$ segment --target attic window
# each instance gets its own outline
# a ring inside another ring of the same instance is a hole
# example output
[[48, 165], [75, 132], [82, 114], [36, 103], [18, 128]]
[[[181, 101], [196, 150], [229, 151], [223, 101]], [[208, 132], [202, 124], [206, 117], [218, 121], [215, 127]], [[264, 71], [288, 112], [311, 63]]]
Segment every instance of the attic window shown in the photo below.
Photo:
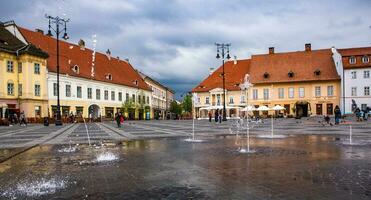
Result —
[[316, 69], [314, 72], [315, 75], [318, 76], [322, 73], [321, 72], [319, 69]]
[[240, 83], [236, 83], [235, 86], [238, 87], [239, 87]]
[[72, 71], [77, 74], [79, 74], [79, 66], [78, 65], [74, 65], [72, 68]]
[[369, 57], [366, 55], [365, 54], [362, 58], [362, 62], [365, 63], [369, 63]]
[[265, 72], [263, 75], [263, 76], [265, 79], [269, 78], [269, 73]]
[[205, 88], [205, 86], [201, 85], [200, 84], [199, 88]]
[[132, 84], [136, 84], [134, 85], [138, 86], [138, 80], [136, 80], [132, 82], [134, 83]]
[[356, 57], [353, 56], [349, 58], [349, 63], [351, 64], [355, 64], [356, 62]]
[[106, 79], [108, 80], [112, 80], [112, 73], [111, 75], [110, 73], [106, 75]]
[[293, 76], [294, 78], [294, 72], [290, 71], [289, 73], [288, 71], [288, 77], [292, 78]]

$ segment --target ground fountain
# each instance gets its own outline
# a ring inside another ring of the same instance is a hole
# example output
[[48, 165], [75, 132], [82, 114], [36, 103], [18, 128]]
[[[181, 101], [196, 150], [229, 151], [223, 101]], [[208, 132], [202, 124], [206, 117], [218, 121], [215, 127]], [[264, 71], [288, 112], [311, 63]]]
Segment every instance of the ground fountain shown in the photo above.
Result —
[[[197, 139], [195, 137], [195, 118], [193, 110], [192, 112], [192, 133], [191, 138], [188, 138], [184, 140], [187, 142], [192, 142], [196, 143], [203, 142], [203, 140]], [[196, 93], [194, 93], [192, 97], [192, 105], [194, 108], [195, 104], [198, 104], [198, 97]]]
[[[269, 135], [261, 135], [257, 136], [260, 138], [273, 139], [282, 139], [288, 137], [285, 135], [280, 135], [274, 134], [274, 122], [273, 113], [271, 116], [271, 134]], [[285, 108], [281, 106], [277, 105], [271, 108], [266, 107], [268, 106], [261, 106], [256, 110], [261, 111], [270, 111], [270, 110], [274, 111], [285, 110]]]
[[246, 145], [245, 147], [241, 146], [238, 151], [240, 153], [254, 153], [255, 151], [250, 149], [250, 129], [249, 120], [249, 116], [248, 112], [252, 110], [248, 103], [248, 89], [253, 86], [250, 81], [250, 77], [249, 74], [245, 74], [244, 81], [240, 86], [241, 91], [245, 91], [246, 93], [246, 107], [244, 108], [246, 112]]

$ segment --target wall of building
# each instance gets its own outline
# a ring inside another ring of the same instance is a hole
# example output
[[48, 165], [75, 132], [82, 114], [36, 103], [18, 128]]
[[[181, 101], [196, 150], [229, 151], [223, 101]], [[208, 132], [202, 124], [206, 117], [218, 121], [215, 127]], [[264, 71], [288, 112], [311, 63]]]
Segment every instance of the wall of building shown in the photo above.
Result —
[[[364, 74], [367, 70], [371, 77], [371, 67], [367, 68], [363, 68], [347, 69], [344, 71], [345, 79], [345, 113], [352, 113], [352, 98], [360, 109], [362, 106], [362, 104], [366, 104], [363, 106], [366, 106], [371, 107], [371, 96], [369, 95], [365, 95], [364, 90], [365, 87], [369, 87], [371, 90], [371, 78], [366, 78], [365, 79]], [[352, 87], [356, 87], [356, 95], [352, 95]], [[356, 78], [352, 78], [352, 72], [356, 72]]]
[[[151, 98], [149, 98], [149, 104], [147, 104], [147, 97], [151, 97], [151, 92], [145, 90], [114, 84], [104, 82], [69, 76], [61, 75], [60, 78], [60, 102], [61, 106], [69, 106], [71, 111], [76, 115], [76, 107], [83, 107], [83, 113], [82, 113], [85, 118], [89, 117], [89, 113], [88, 110], [91, 105], [95, 105], [99, 106], [100, 114], [102, 116], [107, 116], [106, 108], [114, 108], [114, 113], [117, 112], [117, 109], [122, 107], [123, 104], [126, 100], [126, 94], [128, 93], [130, 99], [134, 93], [137, 103], [138, 99], [138, 95], [145, 96], [146, 103], [147, 107], [152, 105]], [[52, 116], [52, 106], [57, 106], [57, 96], [54, 95], [54, 83], [57, 83], [57, 77], [55, 73], [49, 73], [48, 80], [49, 106], [50, 113]], [[71, 93], [70, 97], [66, 97], [66, 85], [71, 85]], [[77, 86], [80, 86], [82, 91], [81, 98], [77, 98]], [[88, 88], [92, 88], [92, 97], [90, 100], [88, 97]], [[96, 99], [96, 89], [100, 89], [100, 100]], [[104, 95], [104, 90], [108, 90], [108, 100], [105, 100]], [[115, 91], [115, 98], [113, 101], [111, 98], [111, 91]], [[139, 115], [138, 109], [135, 114], [135, 118], [138, 119]], [[119, 92], [123, 93], [122, 94], [122, 101], [119, 100]], [[145, 112], [144, 114], [143, 119], [145, 118]], [[128, 116], [127, 112], [125, 116]]]
[[[28, 55], [24, 55], [18, 56], [2, 52], [0, 55], [0, 100], [0, 104], [16, 104], [16, 108], [19, 108], [22, 113], [23, 110], [27, 118], [38, 117], [43, 117], [47, 116], [47, 109], [48, 111], [47, 102], [46, 104], [48, 96], [47, 91], [47, 77], [46, 60], [42, 58], [37, 57]], [[14, 83], [13, 91], [13, 95], [8, 95], [7, 90], [7, 83]], [[13, 61], [13, 72], [7, 72], [7, 61]], [[40, 73], [35, 75], [34, 70], [35, 63], [39, 64], [40, 68]], [[35, 93], [35, 84], [40, 85], [40, 94], [38, 97]], [[22, 63], [22, 70], [19, 74], [18, 67], [19, 69], [19, 63]], [[20, 83], [22, 86], [22, 93], [19, 93], [19, 87]], [[36, 113], [36, 106], [40, 112], [41, 113]]]

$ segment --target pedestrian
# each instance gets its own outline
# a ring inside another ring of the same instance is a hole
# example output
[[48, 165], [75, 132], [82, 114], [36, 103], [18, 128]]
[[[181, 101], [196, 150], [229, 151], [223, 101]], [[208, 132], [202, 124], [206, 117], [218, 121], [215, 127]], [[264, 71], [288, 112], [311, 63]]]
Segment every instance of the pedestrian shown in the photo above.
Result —
[[20, 113], [20, 118], [19, 122], [20, 120], [20, 125], [22, 126], [24, 126], [22, 125], [27, 126], [27, 123], [25, 115], [23, 111]]
[[361, 113], [360, 109], [358, 107], [355, 109], [355, 113], [357, 121], [360, 121]]
[[119, 116], [120, 114], [120, 124], [123, 124], [124, 122], [124, 117], [122, 113], [120, 112]]
[[209, 118], [209, 122], [213, 121], [212, 120], [212, 115], [210, 110], [208, 113]]
[[218, 108], [215, 112], [214, 118], [215, 116], [215, 122], [218, 122], [219, 113], [219, 109]]
[[219, 123], [221, 123], [222, 119], [222, 114], [220, 113], [219, 112], [218, 117]]
[[334, 110], [335, 120], [335, 124], [338, 125], [340, 121], [341, 115], [341, 111], [338, 105], [336, 105]]
[[121, 126], [121, 122], [120, 124], [121, 117], [119, 113], [118, 112], [115, 114], [115, 118], [118, 128], [122, 127]]

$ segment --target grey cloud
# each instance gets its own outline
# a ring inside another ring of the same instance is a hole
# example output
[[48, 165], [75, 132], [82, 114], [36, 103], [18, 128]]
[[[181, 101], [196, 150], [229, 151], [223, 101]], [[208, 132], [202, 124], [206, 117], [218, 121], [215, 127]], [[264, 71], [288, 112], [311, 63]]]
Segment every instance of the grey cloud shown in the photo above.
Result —
[[215, 59], [215, 49], [214, 42], [232, 42], [231, 53], [240, 59], [247, 58], [252, 54], [267, 52], [268, 46], [275, 46], [277, 51], [296, 51], [304, 48], [304, 43], [311, 42], [314, 48], [328, 48], [332, 46], [342, 47], [363, 46], [370, 45], [371, 37], [370, 21], [371, 15], [371, 2], [367, 0], [344, 1], [338, 0], [315, 0], [307, 1], [285, 0], [280, 1], [272, 0], [252, 0], [248, 1], [242, 0], [176, 0], [172, 1], [162, 0], [123, 0], [82, 0], [78, 1], [68, 0], [55, 0], [51, 1], [33, 0], [23, 0], [17, 1], [3, 0], [0, 7], [0, 21], [14, 20], [20, 25], [31, 29], [38, 28], [47, 28], [47, 22], [43, 14], [61, 15], [65, 14], [70, 18], [69, 31], [72, 42], [76, 42], [81, 38], [86, 40], [88, 46], [92, 46], [90, 41], [93, 34], [98, 34], [97, 50], [104, 52], [109, 48], [114, 56], [129, 58], [131, 63], [140, 70], [173, 88], [180, 94], [191, 89], [208, 74], [208, 68], [220, 66], [220, 61]]

